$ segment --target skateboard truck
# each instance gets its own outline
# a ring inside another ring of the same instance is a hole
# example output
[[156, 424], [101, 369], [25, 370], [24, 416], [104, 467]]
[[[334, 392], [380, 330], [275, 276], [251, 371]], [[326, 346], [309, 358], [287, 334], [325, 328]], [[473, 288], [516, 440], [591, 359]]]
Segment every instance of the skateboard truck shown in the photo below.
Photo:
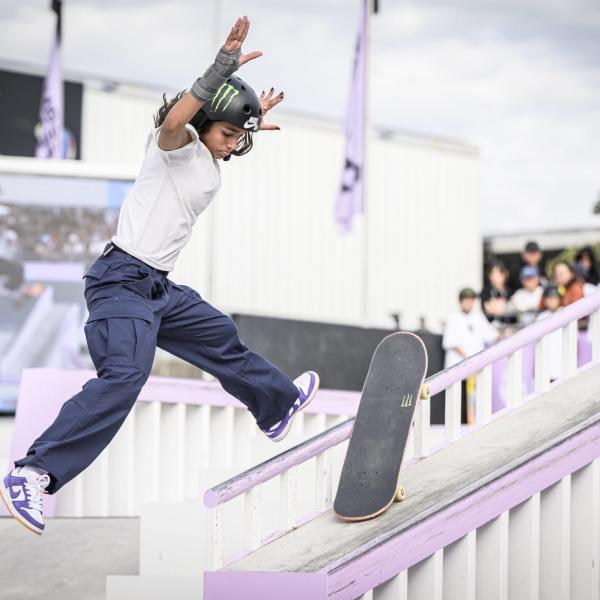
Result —
[[[406, 499], [406, 491], [404, 487], [399, 484], [396, 490], [396, 493], [394, 499], [395, 502], [401, 502]], [[420, 389], [419, 394], [419, 399], [426, 400], [430, 399], [430, 393], [428, 385], [425, 383], [423, 383]]]

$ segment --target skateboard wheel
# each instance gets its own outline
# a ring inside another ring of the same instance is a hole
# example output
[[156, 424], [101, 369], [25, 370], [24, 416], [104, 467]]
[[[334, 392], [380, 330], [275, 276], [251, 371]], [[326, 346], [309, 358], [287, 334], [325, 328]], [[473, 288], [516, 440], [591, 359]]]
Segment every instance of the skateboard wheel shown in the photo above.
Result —
[[399, 502], [403, 501], [406, 497], [406, 492], [404, 487], [400, 485], [399, 485], [396, 491], [395, 498], [394, 497], [395, 502]]
[[419, 395], [420, 399], [429, 399], [430, 397], [429, 388], [427, 384], [423, 384], [420, 389], [420, 391]]

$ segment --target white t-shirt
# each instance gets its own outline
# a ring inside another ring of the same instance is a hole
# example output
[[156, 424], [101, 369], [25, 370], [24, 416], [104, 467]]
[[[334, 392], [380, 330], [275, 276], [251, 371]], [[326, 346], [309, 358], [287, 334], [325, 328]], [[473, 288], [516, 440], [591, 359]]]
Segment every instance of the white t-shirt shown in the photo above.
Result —
[[178, 255], [190, 238], [195, 221], [210, 203], [218, 191], [221, 181], [218, 163], [200, 140], [195, 129], [189, 123], [186, 127], [193, 139], [184, 147], [171, 151], [162, 150], [158, 145], [159, 127], [150, 132], [146, 146], [146, 154], [139, 173], [120, 210], [117, 232], [112, 241], [120, 248], [151, 266], [162, 271], [172, 271]]
[[540, 306], [543, 290], [542, 286], [538, 286], [535, 290], [529, 292], [526, 288], [521, 288], [514, 293], [510, 300], [510, 302], [518, 312], [538, 311]]
[[475, 308], [470, 313], [458, 312], [449, 317], [444, 331], [442, 343], [443, 347], [446, 351], [445, 360], [445, 369], [463, 360], [462, 356], [452, 348], [459, 347], [469, 357], [484, 349], [486, 344], [490, 344], [496, 339], [498, 334], [496, 330], [487, 320], [481, 311]]

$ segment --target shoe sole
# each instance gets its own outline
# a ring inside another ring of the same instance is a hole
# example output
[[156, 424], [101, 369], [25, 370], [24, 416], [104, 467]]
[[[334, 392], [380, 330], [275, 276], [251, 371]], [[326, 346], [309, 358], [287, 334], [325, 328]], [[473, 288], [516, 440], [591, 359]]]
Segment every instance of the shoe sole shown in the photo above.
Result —
[[8, 501], [5, 495], [5, 489], [3, 485], [0, 488], [0, 496], [4, 504], [11, 515], [18, 523], [30, 531], [38, 535], [42, 535], [43, 531], [38, 530], [33, 528], [28, 522], [24, 521], [20, 515], [15, 512], [10, 501]]
[[320, 378], [318, 373], [314, 372], [316, 380], [315, 387], [312, 393], [304, 404], [291, 418], [286, 428], [278, 438], [269, 438], [274, 442], [280, 442], [286, 437], [290, 430], [293, 423], [295, 417], [307, 407], [312, 401], [315, 397], [319, 389], [320, 385]]

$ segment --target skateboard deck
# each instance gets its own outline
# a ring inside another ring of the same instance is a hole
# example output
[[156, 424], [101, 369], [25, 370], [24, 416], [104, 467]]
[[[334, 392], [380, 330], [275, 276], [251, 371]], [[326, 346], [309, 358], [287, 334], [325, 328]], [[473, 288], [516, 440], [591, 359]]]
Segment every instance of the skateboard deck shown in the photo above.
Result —
[[415, 413], [416, 405], [421, 395], [426, 393], [423, 383], [427, 368], [427, 356], [424, 344], [418, 336], [407, 332], [400, 332], [389, 335], [381, 341], [374, 352], [364, 385], [334, 504], [334, 513], [343, 520], [358, 521], [373, 518], [384, 512], [396, 498], [397, 489], [400, 497], [403, 489], [399, 487], [399, 476]]

